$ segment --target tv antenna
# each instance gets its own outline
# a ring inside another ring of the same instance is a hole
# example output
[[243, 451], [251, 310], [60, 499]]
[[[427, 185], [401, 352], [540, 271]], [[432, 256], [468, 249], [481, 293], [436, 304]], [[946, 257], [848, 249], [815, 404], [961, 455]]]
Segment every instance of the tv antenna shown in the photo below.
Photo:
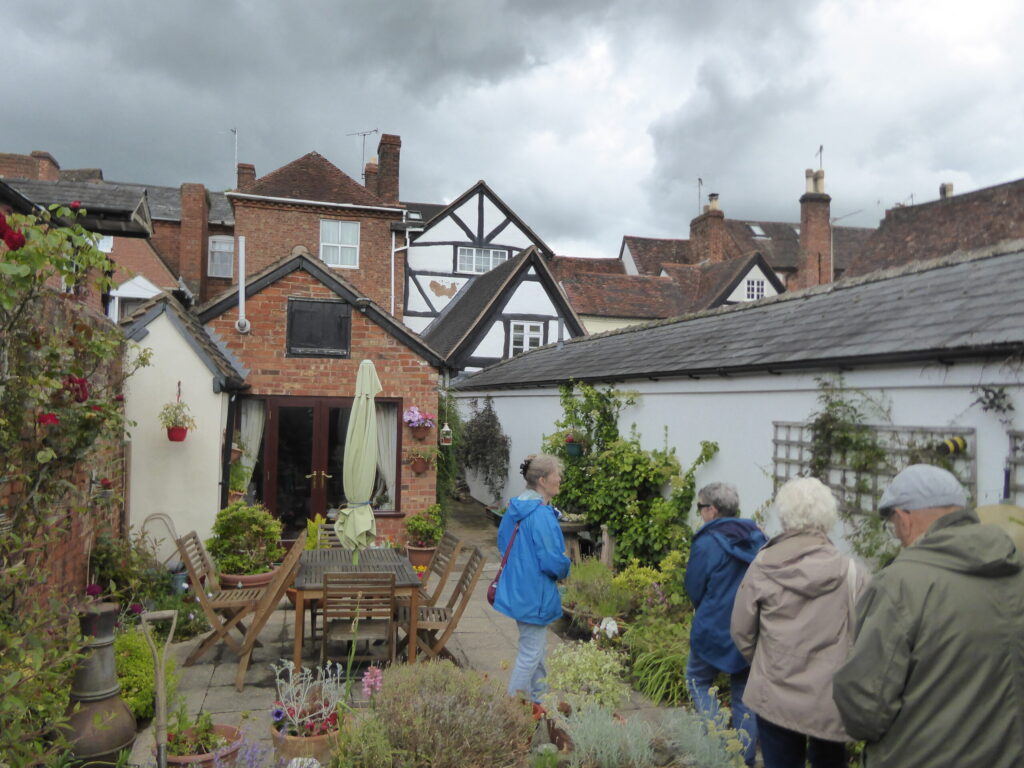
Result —
[[365, 140], [367, 135], [376, 134], [380, 131], [375, 128], [369, 130], [354, 132], [346, 134], [346, 136], [358, 136], [362, 137], [362, 155], [360, 169], [361, 175], [365, 183]]
[[819, 163], [819, 170], [821, 170], [823, 166], [822, 167], [823, 159], [823, 144], [820, 144], [818, 150], [814, 155], [818, 157]]
[[697, 182], [697, 215], [700, 216], [701, 214], [702, 197], [702, 193], [703, 181], [701, 177], [698, 177]]

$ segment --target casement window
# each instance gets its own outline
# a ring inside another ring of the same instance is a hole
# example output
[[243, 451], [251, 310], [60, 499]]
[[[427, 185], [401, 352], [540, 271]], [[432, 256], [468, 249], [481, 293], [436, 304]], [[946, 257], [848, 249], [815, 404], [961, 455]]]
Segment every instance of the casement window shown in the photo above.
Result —
[[469, 247], [458, 247], [457, 272], [480, 274], [486, 273], [499, 264], [508, 260], [509, 254], [507, 250]]
[[333, 267], [340, 267], [359, 268], [360, 222], [329, 220], [320, 220], [320, 259], [326, 264]]
[[218, 235], [209, 237], [208, 244], [208, 276], [231, 279], [233, 275], [234, 251], [234, 240], [232, 236]]
[[538, 348], [543, 345], [543, 338], [544, 324], [540, 322], [517, 322], [511, 322], [510, 331], [510, 355], [514, 356], [530, 350]]
[[764, 298], [765, 294], [765, 280], [761, 279], [747, 279], [745, 284], [746, 300], [756, 300]]
[[289, 299], [287, 318], [287, 355], [291, 357], [329, 357], [348, 358], [350, 353], [351, 317], [351, 305], [343, 301], [302, 299]]

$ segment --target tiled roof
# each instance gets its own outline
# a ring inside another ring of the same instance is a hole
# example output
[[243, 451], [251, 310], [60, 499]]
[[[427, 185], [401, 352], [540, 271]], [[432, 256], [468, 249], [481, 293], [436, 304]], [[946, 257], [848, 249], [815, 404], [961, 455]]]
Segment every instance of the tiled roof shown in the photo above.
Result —
[[691, 263], [690, 244], [688, 239], [670, 239], [648, 238], [632, 236], [623, 236], [623, 249], [628, 248], [640, 275], [660, 275], [662, 263]]
[[573, 278], [582, 273], [595, 274], [593, 273], [624, 275], [625, 271], [621, 259], [617, 258], [591, 258], [555, 256], [548, 261], [549, 268], [556, 279], [561, 281]]
[[161, 293], [142, 305], [120, 324], [127, 338], [142, 342], [147, 332], [146, 327], [161, 314], [167, 313], [173, 323], [185, 337], [193, 349], [204, 362], [214, 376], [220, 390], [238, 390], [244, 388], [247, 371], [235, 361], [228, 351], [216, 342], [193, 314], [182, 307], [176, 299], [167, 293]]
[[[783, 271], [796, 270], [799, 263], [799, 223], [791, 223], [730, 219], [726, 218], [725, 225], [729, 237], [726, 242], [726, 259], [759, 251], [773, 269]], [[835, 226], [833, 230], [833, 245], [835, 269], [841, 273], [848, 269], [852, 260], [858, 256], [875, 230], [870, 228]], [[765, 233], [765, 237], [755, 236], [750, 224], [756, 225]]]
[[814, 369], [842, 364], [879, 364], [1020, 354], [1024, 349], [1024, 302], [1019, 301], [1019, 287], [1024, 281], [1024, 239], [997, 248], [920, 263], [862, 278], [847, 278], [830, 284], [753, 303], [735, 305], [673, 320], [652, 323], [551, 345], [499, 363], [455, 383], [458, 390], [474, 390], [559, 384], [571, 379], [591, 381], [625, 380], [657, 376], [712, 375], [793, 369]]
[[890, 209], [859, 257], [850, 265], [848, 274], [857, 275], [918, 260], [959, 251], [973, 250], [1024, 237], [1024, 178], [1015, 181], [927, 203]]
[[257, 179], [242, 194], [344, 204], [395, 207], [394, 203], [389, 203], [373, 194], [317, 152], [311, 152]]
[[446, 204], [402, 202], [400, 204], [406, 207], [410, 212], [417, 211], [421, 214], [421, 221], [424, 225], [431, 220], [439, 213], [447, 208]]
[[652, 319], [672, 317], [681, 313], [680, 293], [679, 288], [672, 278], [643, 275], [614, 275], [587, 273], [581, 273], [560, 282], [562, 287], [576, 312], [581, 315], [603, 317]]

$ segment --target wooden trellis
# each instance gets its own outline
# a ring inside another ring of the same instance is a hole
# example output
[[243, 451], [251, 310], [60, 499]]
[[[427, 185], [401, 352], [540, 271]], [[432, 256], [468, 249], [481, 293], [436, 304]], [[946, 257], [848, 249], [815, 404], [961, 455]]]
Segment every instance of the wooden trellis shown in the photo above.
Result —
[[[935, 456], [934, 448], [949, 438], [962, 437], [967, 445], [964, 450], [943, 456], [949, 468], [959, 479], [973, 500], [977, 495], [976, 434], [973, 428], [893, 426], [889, 425], [867, 425], [876, 435], [888, 459], [869, 472], [856, 473], [850, 466], [837, 462], [827, 468], [827, 477], [821, 479], [834, 490], [848, 513], [855, 514], [873, 513], [884, 489], [896, 474], [911, 463], [928, 460], [928, 455]], [[773, 475], [775, 489], [792, 477], [809, 475], [812, 452], [812, 429], [808, 422], [773, 422], [774, 430]], [[1024, 433], [1018, 433], [1020, 437], [1017, 444], [1018, 470], [1021, 492], [1024, 493]]]
[[1006, 468], [1007, 473], [1006, 496], [1011, 503], [1018, 505], [1024, 505], [1024, 431], [1009, 431], [1009, 453]]

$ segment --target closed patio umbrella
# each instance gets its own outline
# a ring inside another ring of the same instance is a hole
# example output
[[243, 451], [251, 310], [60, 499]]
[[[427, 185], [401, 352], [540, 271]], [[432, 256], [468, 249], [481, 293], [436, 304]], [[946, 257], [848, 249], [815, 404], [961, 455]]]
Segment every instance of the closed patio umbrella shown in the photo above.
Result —
[[355, 396], [348, 424], [343, 462], [343, 481], [347, 504], [341, 511], [335, 524], [336, 533], [343, 547], [357, 549], [370, 545], [374, 541], [376, 534], [375, 520], [370, 502], [376, 471], [377, 443], [376, 413], [374, 399], [382, 388], [372, 360], [362, 360], [357, 373]]

